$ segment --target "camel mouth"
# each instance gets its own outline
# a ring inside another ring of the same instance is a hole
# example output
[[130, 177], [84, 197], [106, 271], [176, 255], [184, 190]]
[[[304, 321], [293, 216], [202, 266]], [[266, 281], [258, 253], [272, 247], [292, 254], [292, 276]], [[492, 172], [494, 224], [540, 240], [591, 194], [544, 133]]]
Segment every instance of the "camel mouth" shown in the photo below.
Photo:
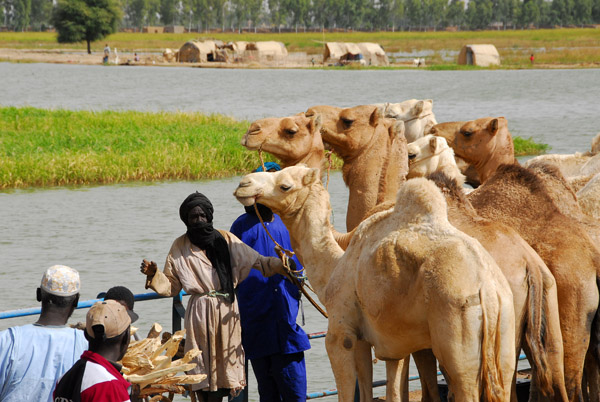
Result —
[[238, 201], [239, 202], [244, 206], [251, 206], [256, 203], [256, 198], [257, 200], [258, 196], [243, 196], [239, 195], [236, 193], [234, 195]]

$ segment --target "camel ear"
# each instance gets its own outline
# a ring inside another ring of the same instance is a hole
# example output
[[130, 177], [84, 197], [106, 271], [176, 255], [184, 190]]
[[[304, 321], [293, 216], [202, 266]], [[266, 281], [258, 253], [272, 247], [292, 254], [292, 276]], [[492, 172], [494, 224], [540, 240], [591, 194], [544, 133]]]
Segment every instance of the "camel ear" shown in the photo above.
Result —
[[497, 118], [493, 118], [488, 125], [488, 129], [492, 135], [496, 135], [498, 131], [499, 127], [499, 122]]
[[380, 119], [383, 118], [382, 112], [379, 108], [375, 108], [375, 109], [371, 115], [370, 118], [370, 125], [374, 127], [378, 125], [376, 124], [379, 124]]
[[308, 186], [313, 184], [314, 183], [318, 180], [320, 180], [320, 170], [316, 168], [311, 168], [303, 178], [302, 183], [304, 186]]
[[405, 130], [405, 126], [404, 121], [400, 120], [396, 120], [392, 125], [389, 130], [389, 134], [391, 139], [395, 139], [396, 137], [400, 135], [404, 136]]
[[430, 149], [433, 153], [435, 153], [437, 148], [438, 141], [437, 137], [433, 136], [430, 139], [429, 143]]
[[309, 132], [312, 133], [319, 132], [322, 126], [322, 118], [320, 114], [315, 114], [314, 116], [310, 118], [309, 126]]
[[413, 116], [419, 116], [423, 111], [424, 107], [424, 103], [423, 101], [419, 101], [413, 108], [412, 110], [413, 112]]

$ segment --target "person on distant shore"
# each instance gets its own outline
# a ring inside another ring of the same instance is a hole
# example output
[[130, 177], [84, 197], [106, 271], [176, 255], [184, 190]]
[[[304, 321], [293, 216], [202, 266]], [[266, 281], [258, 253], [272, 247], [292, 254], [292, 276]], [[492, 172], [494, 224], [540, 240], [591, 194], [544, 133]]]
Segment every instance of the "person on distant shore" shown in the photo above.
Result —
[[0, 333], [0, 402], [52, 401], [52, 392], [58, 380], [77, 360], [89, 346], [82, 331], [66, 326], [67, 321], [76, 307], [79, 299], [80, 285], [79, 272], [69, 267], [58, 264], [47, 269], [42, 277], [41, 285], [37, 290], [37, 300], [41, 302], [41, 313], [36, 323], [10, 328]]
[[134, 53], [134, 60], [135, 62], [139, 62], [140, 60], [139, 55], [136, 53]]
[[137, 397], [138, 388], [134, 389], [130, 383], [125, 380], [120, 372], [121, 366], [115, 362], [122, 359], [126, 352], [130, 341], [130, 326], [131, 320], [126, 307], [114, 300], [105, 300], [94, 304], [88, 311], [86, 318], [85, 336], [89, 343], [89, 350], [85, 351], [81, 357], [60, 379], [53, 394], [55, 402], [119, 402], [140, 401]]
[[530, 63], [533, 64], [534, 62], [534, 60], [535, 58], [533, 53], [531, 53], [530, 58]]
[[[237, 293], [240, 311], [242, 332], [242, 343], [247, 357], [251, 362], [256, 379], [261, 402], [293, 402], [306, 400], [307, 387], [304, 351], [310, 349], [308, 337], [301, 327], [296, 323], [301, 295], [298, 288], [282, 275], [276, 275], [266, 278], [252, 270], [246, 280], [238, 286]], [[260, 221], [253, 206], [245, 207], [246, 213], [238, 217], [231, 227], [231, 232], [262, 255], [277, 256], [273, 243]], [[257, 204], [257, 208], [270, 234], [283, 247], [291, 250], [289, 233], [280, 218], [264, 205]], [[267, 162], [264, 167], [269, 172], [282, 170], [277, 163]], [[300, 263], [294, 255], [297, 268], [301, 269]], [[254, 171], [264, 171], [262, 166]]]
[[109, 60], [109, 55], [110, 57], [111, 50], [108, 44], [105, 44], [104, 52], [103, 61], [104, 64], [108, 64]]
[[186, 331], [185, 352], [196, 347], [203, 353], [193, 361], [198, 365], [187, 374], [207, 374], [206, 380], [191, 386], [201, 402], [220, 402], [225, 395], [235, 396], [246, 386], [244, 367], [245, 357], [241, 342], [241, 331], [238, 304], [235, 297], [235, 289], [248, 275], [252, 267], [258, 270], [266, 277], [285, 272], [281, 260], [273, 257], [264, 257], [229, 232], [213, 229], [213, 206], [207, 197], [198, 192], [190, 194], [179, 207], [179, 216], [186, 226], [188, 231], [173, 242], [165, 263], [164, 272], [158, 271], [156, 263], [143, 260], [139, 270], [147, 276], [146, 284], [158, 293], [165, 296], [175, 296], [183, 289], [191, 295], [186, 310], [184, 323]]
[[[139, 317], [137, 313], [133, 311], [135, 301], [133, 293], [127, 288], [123, 286], [114, 286], [107, 291], [104, 297], [104, 300], [114, 300], [118, 302], [126, 308], [131, 320], [131, 324], [137, 321]], [[140, 336], [136, 333], [132, 335], [133, 340], [140, 340]]]

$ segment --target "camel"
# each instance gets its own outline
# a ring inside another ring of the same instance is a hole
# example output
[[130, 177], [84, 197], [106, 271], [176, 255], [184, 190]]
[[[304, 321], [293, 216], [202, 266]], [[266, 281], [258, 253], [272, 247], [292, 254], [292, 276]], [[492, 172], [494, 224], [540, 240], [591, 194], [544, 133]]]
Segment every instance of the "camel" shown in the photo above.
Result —
[[431, 173], [438, 171], [444, 172], [450, 177], [456, 180], [458, 185], [462, 187], [466, 179], [458, 167], [454, 158], [454, 151], [448, 145], [444, 138], [431, 135], [427, 135], [413, 142], [408, 144], [407, 148], [409, 165], [409, 172], [406, 178], [420, 177], [424, 177]]
[[600, 221], [600, 173], [598, 173], [582, 188], [576, 193], [578, 203], [583, 213], [591, 217]]
[[307, 115], [321, 114], [323, 125], [321, 129], [322, 138], [344, 162], [342, 170], [343, 178], [350, 191], [346, 221], [347, 230], [351, 231], [364, 219], [369, 211], [378, 204], [387, 201], [393, 201], [400, 185], [405, 179], [408, 169], [403, 122], [383, 118], [375, 106], [365, 105], [340, 110], [337, 114], [329, 106], [315, 106], [308, 109]]
[[588, 176], [594, 172], [589, 170], [589, 166], [582, 173], [582, 169], [588, 161], [600, 153], [600, 133], [598, 133], [592, 140], [590, 151], [582, 153], [578, 152], [571, 154], [552, 154], [540, 155], [533, 158], [524, 163], [524, 167], [528, 167], [533, 163], [544, 161], [558, 166], [563, 176], [567, 179], [578, 176]]
[[411, 99], [398, 103], [386, 103], [374, 104], [382, 113], [384, 117], [403, 121], [405, 125], [405, 136], [408, 143], [412, 142], [426, 134], [437, 122], [434, 114], [432, 110], [433, 106], [433, 99], [421, 100]]
[[271, 154], [280, 160], [282, 167], [294, 166], [301, 163], [314, 168], [321, 168], [324, 160], [324, 147], [320, 132], [321, 116], [307, 117], [303, 112], [292, 116], [281, 118], [267, 118], [254, 121], [241, 140], [241, 144], [249, 150], [262, 150]]
[[[564, 381], [563, 350], [559, 318], [556, 286], [554, 278], [546, 265], [538, 255], [515, 230], [506, 225], [480, 217], [467, 199], [463, 189], [455, 179], [448, 176], [443, 172], [437, 172], [427, 176], [443, 191], [448, 207], [448, 218], [450, 223], [459, 230], [478, 240], [494, 259], [509, 282], [513, 295], [515, 314], [516, 356], [518, 357], [522, 345], [532, 366], [532, 400], [537, 400], [542, 396], [556, 400], [567, 401], [567, 396]], [[428, 369], [435, 379], [435, 366]]]
[[329, 314], [326, 345], [339, 393], [339, 400], [345, 402], [353, 400], [354, 382], [358, 373], [360, 388], [370, 385], [361, 374], [367, 371], [356, 366], [365, 360], [356, 358], [356, 354], [364, 354], [360, 344], [366, 342], [374, 347], [376, 357], [383, 360], [400, 359], [413, 352], [431, 348], [450, 379], [450, 390], [456, 401], [478, 401], [483, 393], [486, 401], [508, 401], [515, 367], [514, 350], [514, 312], [510, 287], [494, 261], [478, 242], [459, 231], [448, 223], [444, 198], [432, 182], [422, 178], [412, 179], [400, 187], [395, 207], [371, 216], [359, 226], [346, 252], [336, 244], [331, 233], [329, 197], [320, 180], [318, 170], [296, 165], [275, 173], [253, 173], [243, 177], [234, 195], [244, 206], [259, 202], [279, 214], [289, 231], [293, 247], [306, 269], [306, 275]]
[[456, 156], [462, 158], [466, 162], [472, 164], [476, 170], [482, 184], [492, 175], [501, 164], [508, 164], [517, 163], [514, 154], [514, 148], [512, 138], [507, 126], [507, 120], [503, 117], [494, 118], [490, 117], [469, 121], [462, 125], [456, 134], [453, 143], [449, 143], [454, 150]]
[[[456, 135], [460, 129], [460, 127], [466, 123], [466, 121], [456, 121], [452, 122], [445, 122], [436, 124], [428, 132], [424, 133], [445, 138], [449, 146], [453, 147]], [[460, 170], [466, 177], [466, 182], [474, 188], [477, 188], [481, 183], [474, 165], [468, 163], [454, 153], [454, 156], [456, 163]]]
[[480, 187], [467, 196], [477, 212], [483, 217], [506, 224], [516, 230], [540, 256], [552, 273], [556, 281], [559, 306], [560, 324], [563, 339], [565, 380], [569, 401], [582, 400], [582, 379], [587, 350], [592, 336], [592, 348], [596, 349], [600, 340], [600, 317], [596, 316], [598, 312], [599, 294], [597, 282], [600, 263], [600, 252], [588, 234], [586, 226], [577, 218], [564, 213], [563, 209], [574, 208], [559, 206], [559, 202], [572, 196], [558, 193], [553, 184], [548, 185], [545, 176], [552, 175], [551, 170], [543, 174], [514, 164], [500, 166], [494, 174]]

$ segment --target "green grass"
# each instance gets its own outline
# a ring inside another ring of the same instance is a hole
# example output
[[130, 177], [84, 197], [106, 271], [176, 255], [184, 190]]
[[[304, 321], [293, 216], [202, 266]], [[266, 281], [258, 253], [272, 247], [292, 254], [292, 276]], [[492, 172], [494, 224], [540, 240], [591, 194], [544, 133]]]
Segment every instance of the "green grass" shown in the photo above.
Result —
[[525, 139], [518, 137], [514, 137], [513, 139], [515, 155], [516, 156], [539, 155], [547, 152], [550, 148], [549, 144], [541, 144], [534, 142], [531, 138]]
[[[240, 140], [250, 123], [219, 115], [204, 115], [196, 113], [154, 113], [127, 111], [107, 111], [101, 112], [54, 110], [31, 108], [0, 107], [0, 189], [70, 185], [115, 183], [135, 181], [190, 180], [224, 177], [250, 172], [259, 164], [257, 153], [248, 151], [240, 145]], [[547, 145], [541, 145], [516, 137], [515, 142], [516, 154], [537, 154], [547, 149]], [[336, 158], [333, 165], [340, 168], [341, 162]], [[265, 160], [273, 159], [265, 154]]]

